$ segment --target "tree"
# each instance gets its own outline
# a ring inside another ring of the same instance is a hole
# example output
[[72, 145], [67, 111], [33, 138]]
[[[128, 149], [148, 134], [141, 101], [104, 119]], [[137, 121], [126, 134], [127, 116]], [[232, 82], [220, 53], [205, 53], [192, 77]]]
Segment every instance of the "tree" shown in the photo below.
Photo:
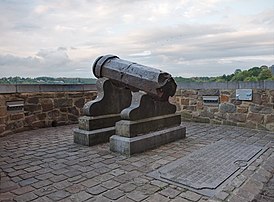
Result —
[[262, 70], [258, 76], [258, 80], [266, 80], [272, 78], [272, 73], [270, 69], [264, 69], [266, 68], [262, 69]]

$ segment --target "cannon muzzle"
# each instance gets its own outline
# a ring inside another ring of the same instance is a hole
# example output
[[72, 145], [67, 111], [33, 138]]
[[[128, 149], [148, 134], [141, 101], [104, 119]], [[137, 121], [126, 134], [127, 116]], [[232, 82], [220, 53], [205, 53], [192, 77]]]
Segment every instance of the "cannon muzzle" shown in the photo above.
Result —
[[108, 78], [118, 85], [123, 86], [132, 90], [133, 91], [140, 90], [145, 92], [153, 96], [156, 100], [164, 101], [168, 100], [169, 96], [173, 96], [175, 94], [177, 85], [171, 75], [158, 69], [145, 66], [132, 62], [120, 59], [119, 57], [112, 55], [106, 55], [97, 58], [92, 66], [94, 75], [98, 78], [104, 77]]

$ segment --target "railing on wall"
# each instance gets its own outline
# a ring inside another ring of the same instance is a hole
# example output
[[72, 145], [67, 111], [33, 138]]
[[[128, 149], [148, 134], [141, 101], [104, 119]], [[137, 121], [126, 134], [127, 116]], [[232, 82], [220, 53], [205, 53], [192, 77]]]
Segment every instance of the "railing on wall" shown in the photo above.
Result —
[[78, 91], [82, 92], [83, 91], [95, 91], [96, 89], [96, 85], [94, 84], [0, 84], [0, 94], [13, 93], [17, 93], [36, 92], [63, 92]]

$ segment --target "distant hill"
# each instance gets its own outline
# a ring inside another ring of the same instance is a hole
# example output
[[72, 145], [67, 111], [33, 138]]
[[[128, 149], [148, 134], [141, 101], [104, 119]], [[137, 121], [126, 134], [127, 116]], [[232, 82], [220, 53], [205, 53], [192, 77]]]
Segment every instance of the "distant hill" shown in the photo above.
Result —
[[[180, 82], [215, 82], [238, 81], [253, 81], [270, 80], [274, 80], [274, 71], [272, 74], [273, 65], [270, 67], [265, 66], [258, 67], [253, 67], [247, 70], [236, 69], [233, 73], [229, 75], [225, 75], [214, 77], [193, 77], [189, 78], [179, 77], [174, 77], [175, 81], [179, 83]], [[4, 77], [0, 79], [0, 84], [95, 84], [97, 79], [89, 78], [68, 78], [60, 77], [58, 78], [48, 77], [26, 78], [20, 77]]]
[[60, 78], [46, 77], [29, 78], [17, 77], [2, 77], [4, 78], [0, 78], [0, 85], [1, 83], [4, 84], [94, 84], [96, 83], [96, 79], [90, 78], [70, 78], [58, 77]]
[[218, 82], [237, 81], [255, 81], [270, 80], [274, 80], [274, 69], [272, 74], [272, 71], [273, 65], [270, 67], [268, 67], [264, 65], [265, 66], [257, 67], [253, 67], [247, 70], [236, 69], [233, 74], [227, 75], [225, 74], [221, 76], [213, 77], [197, 77], [187, 78], [179, 77], [175, 77], [175, 81], [178, 82]]

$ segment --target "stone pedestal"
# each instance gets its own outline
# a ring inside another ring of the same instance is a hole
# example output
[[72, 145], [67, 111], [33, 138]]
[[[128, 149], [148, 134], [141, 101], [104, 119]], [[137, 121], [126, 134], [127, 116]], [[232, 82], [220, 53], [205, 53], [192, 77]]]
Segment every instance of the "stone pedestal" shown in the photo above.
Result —
[[121, 112], [121, 116], [122, 120], [117, 122], [115, 126], [115, 135], [111, 136], [110, 141], [110, 150], [124, 155], [131, 155], [137, 153], [143, 152], [147, 150], [155, 148], [160, 146], [186, 137], [186, 128], [181, 125], [181, 118], [180, 114], [175, 114], [176, 107], [167, 101], [159, 101], [155, 100], [149, 95], [145, 93], [141, 92], [137, 92], [133, 94], [131, 106], [125, 109]]
[[109, 79], [105, 78], [101, 78], [97, 80], [96, 86], [98, 93], [97, 98], [94, 100], [86, 103], [83, 109], [85, 116], [79, 117], [79, 128], [74, 129], [74, 142], [78, 144], [89, 146], [95, 145], [101, 143], [108, 142], [110, 137], [115, 134], [115, 123], [121, 120], [120, 112], [125, 108], [129, 106], [131, 102], [131, 91], [127, 89], [121, 88], [113, 84]]

